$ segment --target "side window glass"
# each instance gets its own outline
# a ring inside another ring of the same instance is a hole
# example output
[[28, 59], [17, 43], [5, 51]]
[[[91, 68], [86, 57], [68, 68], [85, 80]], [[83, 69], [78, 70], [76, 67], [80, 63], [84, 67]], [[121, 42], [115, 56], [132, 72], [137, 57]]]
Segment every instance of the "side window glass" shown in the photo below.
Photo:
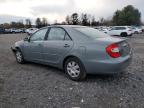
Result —
[[65, 35], [66, 33], [63, 29], [59, 28], [51, 28], [48, 36], [48, 40], [64, 40]]
[[67, 33], [65, 35], [65, 40], [71, 40]]
[[33, 34], [31, 38], [30, 37], [30, 41], [40, 41], [44, 40], [45, 36], [46, 33], [48, 29], [46, 28], [44, 29], [42, 29]]
[[120, 28], [118, 27], [116, 27], [116, 30], [120, 30]]
[[122, 26], [122, 30], [125, 30], [127, 28], [123, 27]]
[[116, 28], [114, 27], [110, 30], [116, 30]]

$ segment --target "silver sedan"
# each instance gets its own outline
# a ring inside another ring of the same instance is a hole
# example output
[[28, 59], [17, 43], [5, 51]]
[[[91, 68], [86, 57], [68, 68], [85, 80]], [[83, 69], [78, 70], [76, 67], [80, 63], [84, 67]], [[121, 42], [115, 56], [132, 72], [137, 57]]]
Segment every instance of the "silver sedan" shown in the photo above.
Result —
[[26, 37], [25, 39], [18, 42], [17, 41], [13, 47], [12, 45], [12, 50], [14, 53], [16, 57], [17, 62], [22, 64], [26, 61], [27, 61], [44, 64], [53, 66], [64, 70], [64, 71], [70, 79], [77, 81], [85, 78], [87, 74], [113, 74], [118, 73], [122, 71], [128, 66], [131, 60], [132, 56], [131, 49], [129, 45], [125, 39], [115, 38], [117, 37], [112, 37], [97, 30], [89, 27], [80, 26], [64, 25], [58, 25], [60, 26], [54, 25], [56, 26], [51, 26], [42, 28], [40, 29], [30, 36]]

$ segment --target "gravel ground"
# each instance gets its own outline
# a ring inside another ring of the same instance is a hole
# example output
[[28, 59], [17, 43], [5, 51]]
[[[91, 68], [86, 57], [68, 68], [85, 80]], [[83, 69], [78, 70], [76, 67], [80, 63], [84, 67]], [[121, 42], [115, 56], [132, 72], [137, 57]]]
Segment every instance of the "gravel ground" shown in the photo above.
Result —
[[32, 63], [28, 63], [23, 65], [18, 64], [15, 60], [14, 56], [9, 47], [15, 42], [21, 39], [27, 35], [21, 34], [6, 34], [4, 35], [0, 35], [0, 108], [144, 108], [144, 34], [132, 36], [127, 39], [133, 48], [133, 59], [131, 65], [122, 73], [118, 75], [110, 76], [89, 75], [85, 81], [79, 82], [75, 82], [68, 79], [67, 78], [62, 71], [51, 67]]

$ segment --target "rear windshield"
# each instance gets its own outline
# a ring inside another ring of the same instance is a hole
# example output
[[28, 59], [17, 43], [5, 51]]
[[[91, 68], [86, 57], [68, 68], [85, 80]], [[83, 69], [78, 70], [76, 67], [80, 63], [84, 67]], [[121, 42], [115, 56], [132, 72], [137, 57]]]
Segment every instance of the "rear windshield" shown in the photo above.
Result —
[[93, 28], [87, 27], [76, 27], [78, 28], [73, 28], [76, 30], [86, 35], [87, 36], [88, 36], [94, 39], [99, 38], [103, 38], [108, 36], [110, 36], [106, 34]]

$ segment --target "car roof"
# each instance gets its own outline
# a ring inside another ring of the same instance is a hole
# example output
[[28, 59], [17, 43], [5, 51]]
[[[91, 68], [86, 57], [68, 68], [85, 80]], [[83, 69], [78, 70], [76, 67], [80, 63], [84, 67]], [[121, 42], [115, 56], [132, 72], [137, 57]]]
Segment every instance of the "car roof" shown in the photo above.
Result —
[[81, 32], [75, 30], [72, 28], [84, 28], [87, 26], [73, 25], [50, 25], [52, 26], [47, 26], [39, 29], [41, 29], [51, 27], [60, 27], [66, 30], [66, 32], [70, 35], [73, 40], [81, 42], [80, 41], [82, 41], [83, 42], [84, 41], [88, 41], [86, 40], [91, 39], [89, 38], [81, 33]]
[[86, 26], [74, 25], [52, 25], [50, 26], [46, 26], [49, 27], [57, 27], [70, 28], [82, 28], [83, 27], [84, 28], [88, 26]]
[[115, 27], [129, 27], [127, 26], [112, 26]]

